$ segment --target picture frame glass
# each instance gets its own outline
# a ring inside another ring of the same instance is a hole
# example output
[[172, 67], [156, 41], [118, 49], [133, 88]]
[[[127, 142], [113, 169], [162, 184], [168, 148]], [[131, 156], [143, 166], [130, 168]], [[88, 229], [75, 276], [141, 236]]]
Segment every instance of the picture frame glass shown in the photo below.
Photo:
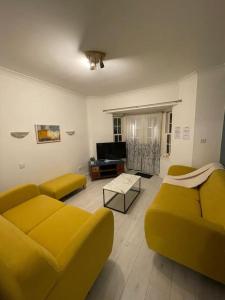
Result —
[[58, 125], [39, 125], [38, 123], [35, 127], [37, 143], [46, 143], [59, 142], [61, 141], [60, 130], [60, 126]]

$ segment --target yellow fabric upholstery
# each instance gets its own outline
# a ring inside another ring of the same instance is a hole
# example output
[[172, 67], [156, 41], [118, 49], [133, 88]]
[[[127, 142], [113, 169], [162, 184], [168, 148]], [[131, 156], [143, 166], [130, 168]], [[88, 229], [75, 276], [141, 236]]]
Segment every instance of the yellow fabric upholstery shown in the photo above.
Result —
[[0, 214], [1, 214], [7, 210], [24, 202], [40, 194], [39, 190], [37, 186], [33, 184], [29, 184], [25, 185], [21, 185], [11, 189], [7, 190], [7, 191], [0, 194]]
[[168, 175], [176, 176], [183, 175], [184, 175], [191, 172], [196, 170], [195, 168], [187, 166], [175, 165], [174, 165], [170, 167], [168, 171]]
[[60, 254], [59, 253], [65, 249], [68, 243], [77, 233], [80, 227], [93, 215], [85, 211], [76, 207], [69, 206], [65, 206], [65, 207], [59, 210], [40, 224], [33, 229], [29, 234], [29, 236], [47, 249], [56, 257]]
[[[0, 266], [4, 268], [0, 268], [0, 283], [1, 281], [0, 300], [5, 299], [9, 300], [14, 299], [27, 299], [37, 300], [45, 298], [55, 282], [57, 277], [58, 277], [56, 269], [56, 261], [47, 250], [41, 247], [11, 223], [0, 215]], [[9, 282], [4, 282], [4, 286], [2, 283], [2, 279], [7, 276]], [[14, 287], [11, 291], [10, 287]]]
[[[60, 300], [84, 300], [85, 297], [102, 268], [112, 249], [114, 227], [113, 226], [113, 215], [111, 211], [105, 208], [101, 208], [95, 213], [90, 213], [78, 208], [63, 204], [57, 200], [43, 195], [38, 195], [38, 190], [36, 186], [27, 185], [22, 187], [25, 198], [22, 204], [22, 197], [21, 186], [12, 190], [12, 200], [9, 192], [0, 194], [0, 203], [3, 203], [2, 207], [3, 213], [0, 217], [0, 300], [45, 300], [49, 299]], [[10, 206], [5, 202], [6, 196]], [[29, 199], [28, 195], [33, 195], [33, 198]], [[9, 207], [8, 211], [5, 207]]]
[[199, 201], [199, 192], [195, 189], [189, 189], [184, 187], [178, 186], [174, 186], [166, 183], [164, 184], [163, 184], [152, 205], [152, 207], [157, 208], [163, 208], [163, 210], [168, 211], [172, 211], [175, 213], [182, 213], [195, 216], [201, 216], [201, 209]]
[[27, 233], [50, 216], [60, 208], [65, 205], [61, 202], [44, 195], [40, 195], [25, 202], [6, 211], [3, 215], [4, 217], [14, 224], [21, 230], [26, 233]]
[[86, 186], [86, 177], [83, 175], [78, 174], [74, 174], [70, 173], [72, 174], [66, 174], [46, 182], [40, 185], [39, 187], [42, 194], [45, 194], [56, 199], [60, 199], [74, 191], [78, 189], [82, 188]]
[[[222, 215], [224, 216], [224, 206], [225, 170], [215, 171], [208, 180], [200, 187], [200, 193], [198, 189], [188, 189], [167, 184], [162, 184], [160, 191], [148, 209], [145, 216], [145, 234], [148, 246], [153, 250], [201, 273], [225, 284], [225, 230]], [[186, 173], [188, 167], [176, 166], [169, 170], [170, 174], [179, 175]], [[223, 213], [219, 213], [219, 206]], [[218, 194], [222, 192], [222, 196]]]
[[57, 259], [61, 269], [62, 275], [57, 285], [56, 284], [47, 299], [49, 300], [59, 300], [63, 299], [72, 300], [84, 300], [94, 281], [102, 268], [104, 263], [112, 249], [114, 225], [113, 224], [113, 215], [111, 211], [105, 208], [100, 208], [80, 229], [77, 233], [76, 239], [72, 239], [65, 250], [61, 252]]
[[202, 211], [203, 217], [209, 221], [219, 224], [223, 226], [225, 231], [225, 171], [223, 170], [216, 170], [210, 177], [206, 183], [200, 188], [201, 202]]

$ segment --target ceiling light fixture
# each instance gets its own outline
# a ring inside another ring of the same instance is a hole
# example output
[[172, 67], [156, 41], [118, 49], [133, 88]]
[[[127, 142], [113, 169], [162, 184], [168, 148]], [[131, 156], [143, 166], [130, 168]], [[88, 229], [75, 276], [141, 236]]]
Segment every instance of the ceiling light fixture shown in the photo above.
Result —
[[85, 54], [89, 61], [90, 66], [90, 70], [97, 70], [98, 66], [100, 66], [100, 68], [104, 68], [104, 64], [103, 60], [104, 60], [106, 54], [104, 52], [93, 50], [88, 50], [90, 51], [85, 51]]

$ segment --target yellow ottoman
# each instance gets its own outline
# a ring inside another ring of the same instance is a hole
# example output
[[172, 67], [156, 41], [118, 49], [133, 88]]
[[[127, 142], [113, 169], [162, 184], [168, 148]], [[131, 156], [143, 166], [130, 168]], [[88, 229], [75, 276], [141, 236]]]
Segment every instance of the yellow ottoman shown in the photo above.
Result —
[[39, 186], [41, 193], [47, 195], [56, 199], [60, 199], [65, 196], [78, 189], [87, 187], [86, 186], [86, 176], [78, 174], [69, 173], [53, 179], [44, 183]]

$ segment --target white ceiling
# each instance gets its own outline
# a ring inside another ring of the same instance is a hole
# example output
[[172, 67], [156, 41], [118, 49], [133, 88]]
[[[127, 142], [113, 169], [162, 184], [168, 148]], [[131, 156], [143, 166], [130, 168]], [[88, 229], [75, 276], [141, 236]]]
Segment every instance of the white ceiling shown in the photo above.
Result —
[[[0, 0], [0, 65], [28, 75], [36, 77], [82, 93], [86, 95], [102, 95], [115, 93], [163, 83], [177, 79], [193, 71], [224, 63], [225, 59], [225, 0], [99, 0]], [[90, 71], [85, 63], [82, 51], [91, 49], [106, 51], [107, 55], [104, 69], [96, 71]]]

